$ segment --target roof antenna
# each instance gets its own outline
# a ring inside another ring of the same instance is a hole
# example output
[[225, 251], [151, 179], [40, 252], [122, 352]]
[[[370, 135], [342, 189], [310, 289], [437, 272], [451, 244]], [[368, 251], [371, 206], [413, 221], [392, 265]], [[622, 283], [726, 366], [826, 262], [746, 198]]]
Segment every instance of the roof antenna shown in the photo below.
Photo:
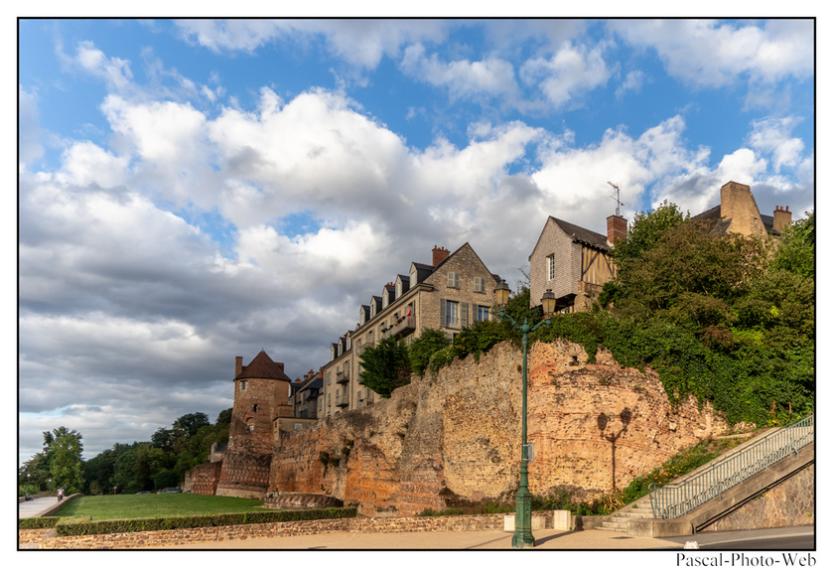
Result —
[[615, 212], [616, 216], [620, 216], [620, 207], [625, 204], [620, 201], [620, 187], [617, 185], [609, 181], [606, 183], [616, 190], [616, 197], [611, 196], [611, 198], [615, 199], [617, 204], [616, 210]]

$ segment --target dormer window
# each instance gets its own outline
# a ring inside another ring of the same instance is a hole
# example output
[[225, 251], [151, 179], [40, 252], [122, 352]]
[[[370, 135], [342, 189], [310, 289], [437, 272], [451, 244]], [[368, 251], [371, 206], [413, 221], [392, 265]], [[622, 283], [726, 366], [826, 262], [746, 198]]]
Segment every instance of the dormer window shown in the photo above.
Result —
[[402, 294], [402, 281], [398, 278], [395, 285], [395, 298], [399, 298]]
[[450, 288], [459, 288], [460, 281], [459, 276], [457, 272], [448, 272], [448, 282], [447, 286]]
[[383, 309], [387, 307], [389, 303], [389, 292], [387, 287], [385, 287], [384, 289], [383, 287], [382, 300], [382, 307]]

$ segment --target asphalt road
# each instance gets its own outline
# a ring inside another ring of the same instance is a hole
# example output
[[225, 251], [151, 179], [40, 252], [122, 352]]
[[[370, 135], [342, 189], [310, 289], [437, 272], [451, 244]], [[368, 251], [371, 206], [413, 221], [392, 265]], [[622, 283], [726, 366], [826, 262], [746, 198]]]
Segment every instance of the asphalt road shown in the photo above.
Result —
[[701, 550], [813, 550], [815, 543], [814, 526], [807, 527], [791, 527], [787, 528], [701, 533], [684, 537], [673, 537], [666, 539], [681, 543], [696, 541]]

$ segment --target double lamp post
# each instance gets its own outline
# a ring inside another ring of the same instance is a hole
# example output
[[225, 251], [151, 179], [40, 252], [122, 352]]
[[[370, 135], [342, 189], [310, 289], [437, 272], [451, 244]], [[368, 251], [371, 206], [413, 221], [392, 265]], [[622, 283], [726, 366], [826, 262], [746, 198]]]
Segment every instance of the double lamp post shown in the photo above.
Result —
[[521, 459], [519, 484], [516, 498], [515, 529], [512, 540], [512, 547], [516, 549], [534, 548], [534, 540], [531, 527], [531, 498], [528, 486], [528, 474], [529, 446], [527, 440], [527, 369], [528, 335], [543, 325], [549, 325], [555, 309], [556, 299], [554, 293], [549, 289], [542, 295], [541, 302], [545, 319], [531, 326], [526, 317], [520, 322], [506, 311], [511, 290], [503, 279], [495, 289], [495, 303], [497, 307], [497, 315], [502, 319], [509, 322], [521, 335], [523, 356], [522, 363]]

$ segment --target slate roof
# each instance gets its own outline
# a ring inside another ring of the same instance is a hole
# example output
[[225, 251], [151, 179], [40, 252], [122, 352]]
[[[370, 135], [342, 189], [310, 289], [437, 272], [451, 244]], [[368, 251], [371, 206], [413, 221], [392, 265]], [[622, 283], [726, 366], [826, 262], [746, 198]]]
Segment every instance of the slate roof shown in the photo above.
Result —
[[411, 286], [424, 281], [434, 270], [434, 268], [432, 265], [422, 264], [424, 263], [413, 262], [413, 264], [417, 270], [417, 283], [411, 283]]
[[282, 380], [292, 383], [291, 379], [285, 374], [283, 363], [273, 361], [265, 351], [261, 350], [248, 365], [244, 365], [241, 371], [234, 379], [269, 379]]
[[601, 234], [557, 218], [551, 217], [558, 226], [566, 233], [571, 236], [574, 242], [579, 242], [588, 246], [599, 249], [605, 252], [610, 252], [610, 247], [607, 241], [607, 237]]

